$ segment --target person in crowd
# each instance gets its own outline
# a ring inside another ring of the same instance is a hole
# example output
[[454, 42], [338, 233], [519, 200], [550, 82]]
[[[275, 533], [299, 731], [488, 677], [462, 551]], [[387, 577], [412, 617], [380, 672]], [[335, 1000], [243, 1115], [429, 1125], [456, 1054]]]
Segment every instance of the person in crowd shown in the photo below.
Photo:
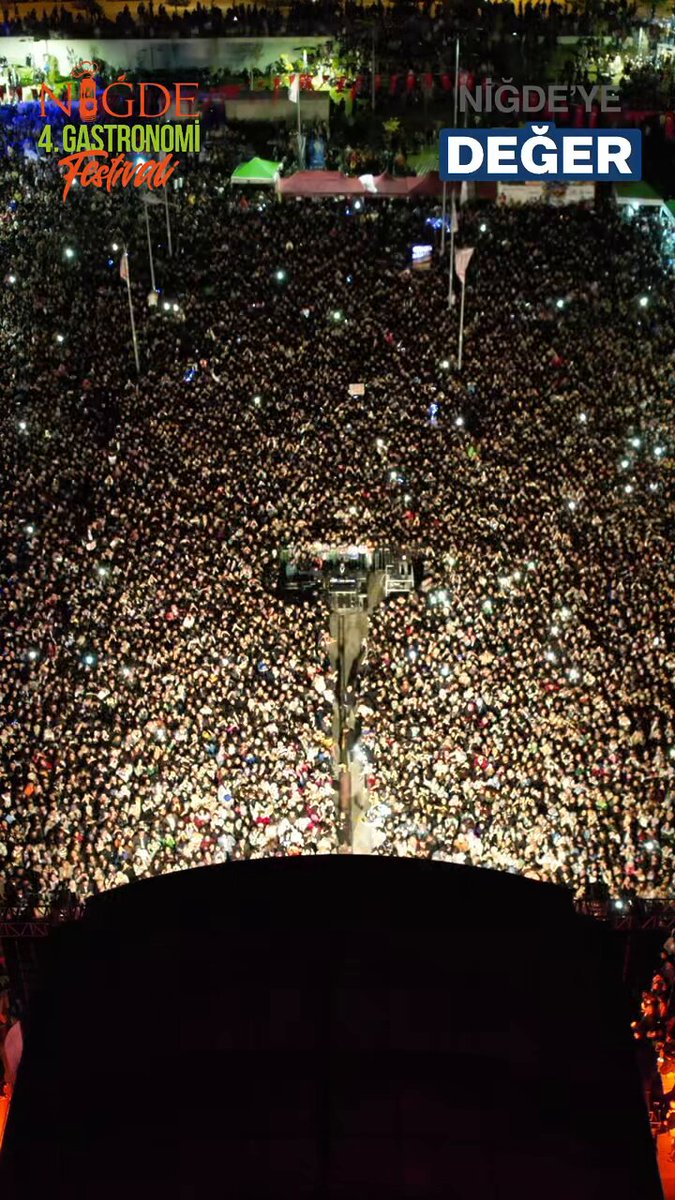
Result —
[[[564, 884], [580, 896], [599, 883], [613, 895], [668, 896], [673, 884], [673, 466], [674, 312], [662, 227], [657, 220], [578, 208], [462, 208], [457, 244], [476, 247], [467, 279], [464, 367], [456, 369], [457, 306], [448, 313], [446, 272], [411, 273], [411, 245], [432, 238], [430, 205], [365, 200], [360, 212], [344, 202], [239, 205], [226, 184], [239, 148], [232, 137], [171, 190], [174, 257], [168, 255], [163, 214], [150, 213], [160, 303], [148, 308], [145, 230], [136, 193], [74, 188], [65, 204], [55, 158], [25, 159], [20, 115], [0, 133], [0, 342], [5, 402], [0, 416], [2, 653], [0, 657], [0, 838], [6, 903], [63, 902], [160, 873], [235, 858], [338, 851], [332, 724], [335, 681], [324, 636], [329, 619], [323, 606], [286, 606], [267, 584], [283, 547], [310, 561], [319, 545], [391, 546], [424, 559], [422, 590], [374, 610], [356, 701], [381, 854], [415, 855], [510, 871]], [[127, 245], [142, 371], [136, 377], [119, 256]]]

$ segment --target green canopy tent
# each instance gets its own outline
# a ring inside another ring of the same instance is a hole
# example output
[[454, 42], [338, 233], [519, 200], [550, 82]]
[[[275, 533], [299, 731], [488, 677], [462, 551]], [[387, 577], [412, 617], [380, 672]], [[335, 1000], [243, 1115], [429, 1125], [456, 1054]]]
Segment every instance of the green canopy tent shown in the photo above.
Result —
[[408, 164], [415, 172], [419, 177], [433, 172], [438, 173], [440, 168], [439, 163], [440, 160], [439, 151], [436, 147], [422, 151], [421, 153], [409, 155], [407, 160]]
[[645, 181], [635, 181], [627, 183], [619, 183], [614, 185], [615, 200], [618, 205], [630, 205], [636, 208], [645, 206], [658, 207], [663, 203], [661, 198], [652, 186]]
[[252, 160], [237, 167], [231, 177], [231, 183], [259, 186], [274, 186], [278, 180], [281, 164], [259, 158], [253, 158]]

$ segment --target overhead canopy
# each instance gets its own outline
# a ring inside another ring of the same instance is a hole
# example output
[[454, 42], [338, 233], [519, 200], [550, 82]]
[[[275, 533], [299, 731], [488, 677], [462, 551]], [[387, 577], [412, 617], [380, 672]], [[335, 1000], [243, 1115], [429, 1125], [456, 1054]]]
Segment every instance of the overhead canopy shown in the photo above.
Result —
[[271, 186], [275, 184], [279, 175], [281, 164], [256, 157], [246, 163], [242, 164], [236, 168], [231, 177], [231, 182], [236, 184], [263, 185]]
[[368, 175], [360, 176], [360, 180], [368, 195], [386, 197], [400, 197], [435, 196], [441, 194], [442, 186], [437, 173], [429, 173], [422, 176], [394, 177], [385, 173], [378, 176]]
[[615, 195], [617, 204], [628, 204], [636, 206], [647, 205], [660, 206], [663, 200], [648, 183], [641, 181], [628, 183], [619, 183], [615, 185]]
[[[421, 176], [395, 177], [384, 174], [377, 176], [363, 175], [358, 178], [345, 176], [338, 171], [303, 171], [281, 180], [278, 185], [280, 194], [285, 197], [356, 196], [365, 196], [373, 199], [382, 198], [439, 198], [443, 191], [443, 184], [437, 172], [431, 171]], [[480, 199], [494, 199], [496, 195], [496, 184], [491, 183], [475, 185], [476, 197]], [[448, 185], [448, 195], [454, 189], [458, 194], [461, 186], [456, 182]]]
[[321, 196], [364, 195], [365, 190], [359, 179], [346, 176], [340, 172], [315, 170], [297, 172], [289, 177], [279, 181], [279, 190], [282, 196], [301, 197]]
[[408, 163], [417, 175], [424, 175], [431, 171], [439, 172], [439, 149], [437, 147], [427, 149], [417, 154], [412, 154], [408, 156]]

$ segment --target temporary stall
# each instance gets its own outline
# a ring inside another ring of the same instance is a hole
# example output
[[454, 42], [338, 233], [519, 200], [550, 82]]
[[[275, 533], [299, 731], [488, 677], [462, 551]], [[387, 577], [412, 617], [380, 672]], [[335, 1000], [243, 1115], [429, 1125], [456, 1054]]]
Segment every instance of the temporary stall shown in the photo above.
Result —
[[246, 163], [242, 164], [236, 168], [231, 177], [231, 183], [258, 186], [274, 186], [278, 180], [281, 164], [256, 157]]

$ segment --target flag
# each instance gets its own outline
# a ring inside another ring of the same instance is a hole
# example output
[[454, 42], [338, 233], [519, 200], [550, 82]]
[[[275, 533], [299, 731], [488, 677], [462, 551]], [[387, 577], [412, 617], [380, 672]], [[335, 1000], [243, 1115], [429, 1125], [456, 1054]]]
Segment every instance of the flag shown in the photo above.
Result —
[[120, 261], [120, 275], [121, 279], [128, 283], [129, 281], [129, 275], [128, 256], [125, 250]]
[[457, 276], [464, 287], [466, 279], [466, 273], [470, 259], [474, 252], [474, 248], [467, 248], [456, 251], [455, 258], [455, 269]]
[[298, 103], [299, 99], [299, 93], [300, 79], [299, 74], [296, 74], [293, 79], [289, 88], [288, 99], [293, 103]]
[[466, 179], [462, 181], [460, 191], [460, 198], [459, 200], [460, 206], [466, 203], [468, 199], [468, 183]]
[[378, 190], [375, 181], [375, 177], [371, 174], [366, 174], [359, 176], [359, 180], [367, 192], [376, 195]]

